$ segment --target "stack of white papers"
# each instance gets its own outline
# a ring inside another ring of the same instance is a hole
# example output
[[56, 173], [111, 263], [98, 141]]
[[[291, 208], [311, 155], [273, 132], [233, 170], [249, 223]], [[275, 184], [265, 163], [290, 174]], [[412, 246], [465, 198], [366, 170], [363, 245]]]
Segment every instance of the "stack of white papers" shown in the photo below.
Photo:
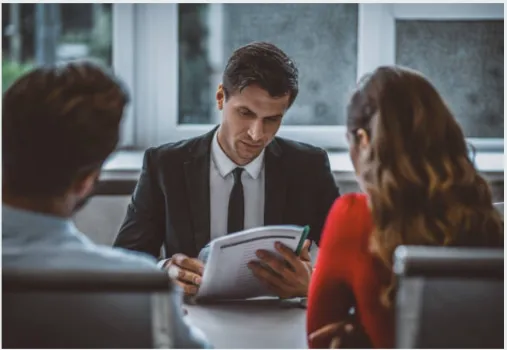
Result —
[[211, 242], [202, 280], [196, 299], [243, 299], [264, 296], [274, 296], [253, 274], [247, 265], [251, 261], [260, 261], [255, 254], [259, 249], [271, 252], [281, 257], [274, 247], [275, 242], [280, 242], [291, 249], [296, 251], [305, 227], [284, 225], [282, 226], [268, 226], [255, 228], [218, 238]]

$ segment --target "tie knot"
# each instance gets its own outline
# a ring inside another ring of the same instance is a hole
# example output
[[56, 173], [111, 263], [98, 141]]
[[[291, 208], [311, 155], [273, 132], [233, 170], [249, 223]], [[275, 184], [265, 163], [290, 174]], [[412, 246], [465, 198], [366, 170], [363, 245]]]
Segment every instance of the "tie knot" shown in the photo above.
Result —
[[233, 170], [233, 174], [235, 183], [240, 182], [241, 182], [241, 175], [244, 169], [240, 167], [238, 167]]

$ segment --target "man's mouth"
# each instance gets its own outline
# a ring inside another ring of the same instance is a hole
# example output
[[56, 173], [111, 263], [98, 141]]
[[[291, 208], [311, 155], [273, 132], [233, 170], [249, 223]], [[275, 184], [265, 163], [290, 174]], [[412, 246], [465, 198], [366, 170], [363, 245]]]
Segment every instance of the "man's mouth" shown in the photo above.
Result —
[[262, 144], [250, 144], [246, 142], [242, 141], [243, 144], [249, 148], [254, 148], [256, 149], [262, 147]]

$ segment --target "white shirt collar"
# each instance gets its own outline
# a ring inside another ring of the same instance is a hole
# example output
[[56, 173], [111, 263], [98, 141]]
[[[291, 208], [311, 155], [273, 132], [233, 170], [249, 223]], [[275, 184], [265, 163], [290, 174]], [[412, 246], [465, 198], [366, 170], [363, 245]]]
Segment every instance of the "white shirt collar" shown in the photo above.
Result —
[[[219, 129], [218, 128], [213, 137], [211, 148], [211, 158], [218, 170], [221, 176], [224, 178], [236, 168], [239, 166], [231, 160], [225, 153], [220, 146], [218, 142], [218, 133]], [[248, 174], [254, 179], [258, 178], [260, 174], [264, 164], [264, 155], [265, 149], [263, 149], [261, 153], [251, 162], [241, 167], [245, 169]]]

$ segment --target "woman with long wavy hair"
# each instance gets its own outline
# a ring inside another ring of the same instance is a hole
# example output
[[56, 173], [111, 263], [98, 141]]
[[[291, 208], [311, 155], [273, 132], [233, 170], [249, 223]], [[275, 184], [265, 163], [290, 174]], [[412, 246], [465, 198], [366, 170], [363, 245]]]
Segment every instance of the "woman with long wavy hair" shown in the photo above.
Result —
[[[469, 150], [462, 130], [442, 98], [430, 82], [418, 72], [397, 66], [380, 67], [362, 79], [352, 97], [347, 110], [347, 133], [351, 158], [363, 194], [350, 194], [340, 197], [331, 208], [324, 230], [321, 247], [309, 292], [307, 330], [309, 335], [329, 324], [337, 324], [348, 319], [349, 308], [355, 307], [357, 320], [374, 347], [394, 348], [394, 311], [393, 306], [395, 282], [392, 270], [394, 250], [401, 245], [457, 246], [490, 247], [503, 246], [503, 219], [493, 206], [490, 188], [478, 172], [469, 156]], [[329, 348], [330, 338], [323, 337], [315, 339], [310, 335], [310, 348]]]

